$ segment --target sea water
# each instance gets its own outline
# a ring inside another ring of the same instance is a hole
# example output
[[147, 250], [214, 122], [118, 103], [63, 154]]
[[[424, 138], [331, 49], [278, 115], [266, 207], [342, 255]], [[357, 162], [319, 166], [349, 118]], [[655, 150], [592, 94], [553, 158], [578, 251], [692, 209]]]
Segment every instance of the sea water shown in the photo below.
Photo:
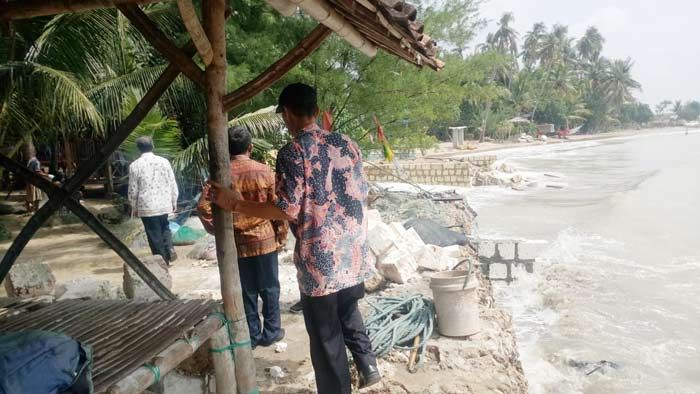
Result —
[[497, 301], [512, 311], [522, 362], [532, 393], [700, 393], [700, 130], [660, 131], [627, 138], [545, 145], [498, 152], [498, 157], [537, 179], [537, 185], [525, 191], [494, 187], [471, 188], [468, 192], [469, 202], [478, 210], [478, 231], [482, 237], [535, 239], [548, 241], [548, 246], [538, 257], [533, 275], [518, 270], [515, 283], [497, 285]]

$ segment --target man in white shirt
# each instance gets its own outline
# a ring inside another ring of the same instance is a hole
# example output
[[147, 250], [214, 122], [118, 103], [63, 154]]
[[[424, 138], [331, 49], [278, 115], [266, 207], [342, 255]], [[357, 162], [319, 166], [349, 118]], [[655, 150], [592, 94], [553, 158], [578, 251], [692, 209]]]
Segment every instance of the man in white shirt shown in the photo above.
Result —
[[168, 215], [177, 209], [178, 189], [172, 168], [168, 160], [153, 153], [153, 141], [151, 137], [141, 137], [136, 140], [137, 147], [141, 153], [141, 157], [129, 165], [129, 188], [128, 195], [134, 215], [140, 217], [144, 225], [150, 247], [153, 255], [160, 255], [169, 264], [177, 258], [173, 250], [171, 233], [169, 227]]

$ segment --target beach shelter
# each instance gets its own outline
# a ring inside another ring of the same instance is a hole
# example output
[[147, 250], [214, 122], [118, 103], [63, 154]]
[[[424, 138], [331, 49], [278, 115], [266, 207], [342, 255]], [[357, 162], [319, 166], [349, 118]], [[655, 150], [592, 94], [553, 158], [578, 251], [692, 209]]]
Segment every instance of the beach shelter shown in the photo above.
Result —
[[[436, 58], [436, 42], [425, 33], [414, 6], [397, 0], [266, 0], [272, 7], [284, 15], [291, 16], [299, 10], [318, 21], [319, 25], [286, 54], [260, 74], [233, 92], [226, 92], [226, 23], [237, 23], [226, 0], [201, 0], [201, 21], [191, 0], [176, 0], [177, 6], [192, 41], [179, 49], [138, 6], [162, 0], [0, 0], [0, 26], [6, 27], [16, 20], [104, 8], [117, 8], [170, 63], [118, 128], [89, 160], [81, 165], [62, 188], [30, 172], [22, 164], [0, 154], [0, 165], [45, 191], [50, 199], [28, 222], [13, 242], [0, 263], [0, 280], [4, 279], [24, 247], [51, 215], [64, 206], [73, 212], [125, 261], [164, 301], [152, 304], [137, 304], [119, 301], [102, 302], [90, 301], [57, 302], [47, 307], [34, 310], [26, 305], [16, 306], [17, 316], [0, 318], [0, 330], [60, 329], [82, 341], [95, 341], [94, 377], [96, 392], [126, 393], [141, 392], [151, 386], [211, 338], [218, 393], [257, 393], [255, 368], [243, 311], [231, 214], [215, 209], [214, 215], [217, 250], [222, 292], [223, 312], [216, 312], [212, 302], [178, 300], [144, 265], [141, 261], [72, 196], [136, 128], [181, 72], [206, 94], [211, 178], [224, 185], [231, 185], [227, 139], [227, 113], [273, 84], [316, 49], [333, 32], [370, 57], [382, 50], [417, 66], [440, 70], [444, 64]], [[202, 59], [204, 70], [191, 58], [196, 55]]]

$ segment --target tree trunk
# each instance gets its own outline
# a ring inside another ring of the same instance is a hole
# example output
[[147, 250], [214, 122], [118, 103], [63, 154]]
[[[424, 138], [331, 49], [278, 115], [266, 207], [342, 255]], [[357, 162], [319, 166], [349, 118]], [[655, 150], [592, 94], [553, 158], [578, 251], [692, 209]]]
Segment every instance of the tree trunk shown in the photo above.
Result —
[[[212, 46], [213, 56], [211, 64], [205, 68], [210, 171], [211, 179], [227, 187], [231, 186], [230, 160], [228, 151], [227, 118], [223, 104], [226, 86], [226, 69], [227, 65], [226, 52], [225, 17], [226, 0], [210, 0], [203, 3], [204, 27]], [[226, 317], [229, 321], [230, 338], [233, 338], [234, 346], [236, 380], [239, 393], [249, 393], [257, 391], [255, 365], [251, 347], [243, 344], [251, 344], [243, 307], [233, 224], [233, 214], [214, 206], [213, 210], [218, 263], [221, 284], [222, 298]], [[218, 357], [218, 362], [234, 362], [230, 359]], [[216, 368], [217, 373], [231, 369]], [[222, 376], [216, 380], [229, 378]]]

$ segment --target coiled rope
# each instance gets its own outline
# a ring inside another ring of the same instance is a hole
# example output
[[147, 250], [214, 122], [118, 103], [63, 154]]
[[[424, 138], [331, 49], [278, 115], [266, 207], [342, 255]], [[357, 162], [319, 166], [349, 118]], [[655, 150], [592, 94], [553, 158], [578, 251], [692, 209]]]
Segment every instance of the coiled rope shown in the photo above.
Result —
[[[428, 339], [432, 336], [435, 324], [435, 308], [432, 300], [419, 294], [406, 297], [368, 297], [367, 302], [372, 308], [367, 317], [365, 323], [373, 349], [379, 357], [386, 355], [394, 348], [404, 350], [417, 350], [420, 357], [419, 364], [423, 361], [422, 355], [425, 350]], [[416, 347], [414, 341], [417, 336], [421, 337]]]

